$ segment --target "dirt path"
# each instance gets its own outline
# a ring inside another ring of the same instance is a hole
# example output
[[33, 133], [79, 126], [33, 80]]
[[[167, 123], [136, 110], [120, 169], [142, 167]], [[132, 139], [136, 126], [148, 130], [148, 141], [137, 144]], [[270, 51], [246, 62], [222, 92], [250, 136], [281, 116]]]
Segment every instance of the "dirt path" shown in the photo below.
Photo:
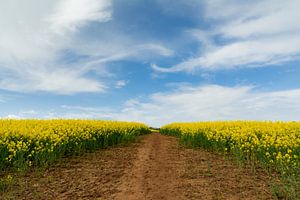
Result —
[[61, 162], [42, 173], [30, 173], [23, 177], [17, 178], [17, 183], [13, 186], [9, 192], [0, 194], [0, 199], [89, 199], [142, 200], [146, 199], [158, 200], [171, 199], [169, 200], [189, 199], [273, 199], [268, 189], [268, 177], [261, 172], [237, 166], [236, 164], [220, 155], [202, 150], [197, 150], [187, 149], [180, 147], [176, 138], [162, 135], [154, 133], [143, 137], [141, 141], [125, 147], [111, 148], [90, 153], [77, 157], [65, 159]]
[[176, 138], [157, 134], [148, 135], [142, 142], [138, 149], [137, 156], [131, 168], [127, 170], [121, 180], [120, 192], [115, 197], [116, 200], [128, 199], [131, 200], [141, 200], [145, 199], [158, 200], [201, 199], [205, 200], [212, 199], [273, 199], [267, 187], [268, 178], [261, 172], [248, 169], [244, 167], [239, 167], [231, 161], [227, 160], [222, 156], [199, 149], [197, 150], [187, 149], [180, 147]]
[[116, 200], [128, 199], [129, 200], [152, 199], [182, 199], [183, 195], [179, 189], [180, 183], [179, 179], [181, 172], [184, 168], [183, 160], [179, 158], [180, 154], [176, 139], [175, 138], [163, 136], [159, 134], [152, 134], [145, 139], [139, 149], [137, 159], [134, 161], [133, 168], [128, 170], [127, 174], [122, 178], [120, 190], [122, 191], [116, 196]]

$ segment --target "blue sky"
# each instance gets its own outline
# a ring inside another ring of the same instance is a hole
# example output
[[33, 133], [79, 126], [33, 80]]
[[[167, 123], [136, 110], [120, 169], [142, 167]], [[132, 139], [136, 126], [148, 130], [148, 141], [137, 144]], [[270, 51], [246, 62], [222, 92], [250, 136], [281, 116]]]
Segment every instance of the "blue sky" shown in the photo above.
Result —
[[151, 125], [156, 126], [176, 121], [229, 120], [300, 120], [300, 26], [299, 1], [295, 0], [284, 1], [274, 0], [253, 1], [223, 0], [176, 0], [127, 0], [27, 0], [22, 2], [15, 0], [2, 0], [0, 6], [0, 118], [66, 118], [107, 119], [145, 122]]

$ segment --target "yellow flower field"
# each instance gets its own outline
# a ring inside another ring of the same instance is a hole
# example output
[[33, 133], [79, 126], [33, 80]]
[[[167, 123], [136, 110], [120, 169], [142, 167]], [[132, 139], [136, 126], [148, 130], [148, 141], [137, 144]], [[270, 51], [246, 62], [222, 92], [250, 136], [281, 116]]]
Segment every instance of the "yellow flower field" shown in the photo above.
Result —
[[19, 169], [23, 169], [33, 165], [46, 165], [61, 157], [80, 154], [82, 152], [94, 150], [98, 148], [102, 148], [122, 142], [130, 141], [140, 134], [149, 133], [150, 131], [146, 125], [140, 123], [130, 122], [98, 121], [99, 120], [0, 120], [0, 169], [3, 170], [7, 168], [12, 167]]
[[205, 122], [183, 123], [174, 123], [161, 127], [161, 133], [180, 136], [181, 140], [184, 144], [196, 147], [200, 146], [204, 148], [216, 150], [233, 154], [243, 161], [258, 162], [263, 166], [273, 169], [275, 169], [282, 174], [292, 174], [299, 173], [300, 169], [300, 122], [267, 122], [245, 121], [237, 121], [221, 122]]

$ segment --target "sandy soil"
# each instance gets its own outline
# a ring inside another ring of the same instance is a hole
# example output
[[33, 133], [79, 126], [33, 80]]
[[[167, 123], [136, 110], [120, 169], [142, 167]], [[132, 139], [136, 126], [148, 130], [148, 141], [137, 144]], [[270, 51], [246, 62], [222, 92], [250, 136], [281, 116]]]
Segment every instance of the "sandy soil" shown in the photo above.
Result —
[[140, 142], [123, 147], [118, 147], [101, 150], [78, 157], [66, 159], [47, 170], [40, 173], [30, 173], [25, 176], [17, 178], [18, 182], [9, 192], [0, 194], [0, 199], [91, 199], [140, 200], [147, 199], [159, 200], [168, 199], [172, 200], [185, 199], [273, 199], [268, 189], [268, 177], [262, 172], [240, 167], [236, 164], [220, 155], [202, 150], [197, 150], [187, 149], [180, 147], [176, 138], [162, 135], [155, 133], [143, 137]]

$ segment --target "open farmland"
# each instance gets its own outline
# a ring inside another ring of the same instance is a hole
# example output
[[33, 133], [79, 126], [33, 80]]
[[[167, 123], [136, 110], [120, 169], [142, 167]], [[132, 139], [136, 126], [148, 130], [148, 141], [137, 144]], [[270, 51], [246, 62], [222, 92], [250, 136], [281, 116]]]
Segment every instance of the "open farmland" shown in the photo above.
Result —
[[88, 151], [92, 151], [99, 148], [103, 148], [117, 144], [132, 141], [136, 136], [150, 132], [146, 125], [139, 123], [105, 121], [87, 120], [0, 120], [0, 169], [4, 170], [8, 168], [14, 168], [18, 170], [27, 168], [33, 165], [36, 166], [45, 166], [62, 157], [76, 155]]
[[300, 122], [266, 122], [244, 121], [234, 121], [232, 122], [207, 122], [185, 123], [175, 123], [163, 126], [160, 133], [178, 136], [182, 144], [192, 147], [200, 147], [204, 149], [216, 151], [235, 157], [240, 162], [255, 167], [259, 166], [270, 172], [278, 173], [284, 182], [275, 192], [280, 193], [282, 192], [286, 194], [278, 194], [279, 196], [283, 195], [286, 198], [300, 198]]
[[300, 0], [256, 0], [252, 1], [224, 0], [130, 0], [0, 0], [0, 200], [184, 200], [300, 200]]
[[248, 121], [226, 122], [174, 123], [162, 127], [159, 133], [151, 133], [148, 127], [141, 123], [83, 120], [2, 120], [1, 150], [2, 154], [0, 199], [130, 199], [297, 199], [299, 194], [299, 177], [297, 173], [299, 169], [299, 123], [246, 122]]
[[300, 123], [292, 122], [288, 123], [280, 122], [257, 122], [237, 121], [235, 122], [210, 122], [188, 123], [176, 123], [164, 126], [161, 130], [162, 134], [176, 135], [180, 137], [182, 143], [194, 147], [202, 147], [206, 149], [216, 150], [226, 153], [230, 153], [242, 161], [253, 162], [258, 162], [262, 165], [276, 170], [283, 175], [288, 174], [292, 175], [297, 173], [300, 169]]

